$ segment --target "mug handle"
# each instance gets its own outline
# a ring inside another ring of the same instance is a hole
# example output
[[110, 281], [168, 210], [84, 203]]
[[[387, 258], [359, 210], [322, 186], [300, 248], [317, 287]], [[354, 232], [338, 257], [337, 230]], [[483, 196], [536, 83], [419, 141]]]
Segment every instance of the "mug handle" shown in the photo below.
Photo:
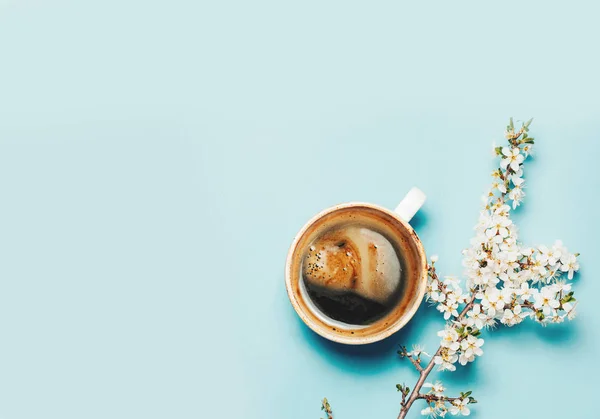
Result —
[[409, 191], [404, 198], [398, 205], [394, 210], [397, 215], [408, 223], [422, 206], [426, 199], [426, 195], [419, 189], [413, 186]]

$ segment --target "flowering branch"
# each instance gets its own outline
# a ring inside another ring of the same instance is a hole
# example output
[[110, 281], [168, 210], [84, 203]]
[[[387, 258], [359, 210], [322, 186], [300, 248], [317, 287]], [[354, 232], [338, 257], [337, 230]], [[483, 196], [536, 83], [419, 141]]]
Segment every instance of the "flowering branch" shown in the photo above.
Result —
[[[464, 366], [483, 354], [481, 332], [492, 329], [500, 323], [509, 327], [519, 324], [528, 318], [544, 326], [574, 319], [576, 303], [571, 281], [579, 268], [578, 253], [571, 254], [559, 240], [552, 246], [527, 247], [518, 242], [518, 230], [510, 218], [510, 212], [520, 205], [524, 197], [523, 163], [531, 153], [534, 140], [528, 133], [531, 120], [524, 123], [516, 131], [511, 117], [505, 133], [507, 146], [494, 148], [496, 155], [500, 157], [499, 167], [493, 171], [491, 188], [483, 198], [483, 206], [470, 247], [462, 252], [466, 278], [464, 290], [457, 278], [450, 276], [441, 278], [436, 271], [437, 256], [432, 256], [427, 268], [427, 286], [426, 299], [442, 313], [447, 325], [437, 334], [441, 339], [440, 345], [432, 357], [420, 346], [414, 346], [412, 352], [402, 345], [397, 353], [411, 362], [419, 373], [419, 378], [412, 390], [402, 383], [396, 386], [402, 397], [398, 419], [404, 419], [416, 400], [424, 400], [427, 405], [420, 414], [433, 417], [444, 417], [447, 413], [466, 416], [470, 414], [469, 405], [477, 403], [468, 390], [457, 397], [446, 397], [444, 385], [439, 380], [434, 383], [425, 382], [436, 365], [439, 371], [455, 371], [457, 362]], [[431, 358], [425, 367], [420, 363], [423, 355]]]
[[[424, 415], [444, 417], [447, 413], [466, 416], [471, 413], [468, 405], [476, 402], [469, 391], [457, 397], [444, 396], [445, 389], [440, 381], [433, 384], [424, 382], [437, 364], [440, 371], [456, 371], [456, 363], [465, 365], [483, 354], [481, 332], [496, 326], [498, 322], [510, 327], [530, 318], [543, 325], [563, 322], [565, 318], [571, 320], [575, 315], [576, 300], [569, 282], [579, 269], [578, 254], [570, 254], [559, 240], [552, 246], [525, 247], [518, 242], [517, 229], [510, 218], [510, 211], [520, 205], [524, 196], [523, 162], [531, 153], [534, 139], [528, 136], [529, 120], [517, 131], [511, 119], [506, 131], [507, 146], [495, 148], [496, 154], [501, 157], [499, 168], [492, 173], [492, 186], [483, 199], [484, 203], [470, 248], [463, 251], [466, 280], [466, 293], [455, 277], [439, 278], [435, 266], [436, 256], [432, 257], [428, 269], [428, 281], [426, 299], [440, 311], [447, 323], [444, 329], [438, 332], [442, 343], [425, 369], [404, 349], [398, 352], [400, 356], [408, 358], [415, 366], [420, 376], [413, 390], [404, 394], [398, 419], [405, 418], [416, 399], [426, 400], [427, 407], [420, 412]], [[423, 387], [431, 389], [425, 394], [420, 392]]]

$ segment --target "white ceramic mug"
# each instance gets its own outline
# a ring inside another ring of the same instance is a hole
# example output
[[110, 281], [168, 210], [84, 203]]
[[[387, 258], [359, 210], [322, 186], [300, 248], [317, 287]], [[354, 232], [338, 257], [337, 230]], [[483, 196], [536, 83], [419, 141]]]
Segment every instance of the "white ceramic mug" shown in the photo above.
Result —
[[[294, 309], [307, 326], [320, 335], [330, 340], [346, 344], [366, 344], [384, 339], [402, 328], [413, 316], [421, 303], [426, 289], [427, 265], [424, 248], [414, 229], [408, 223], [425, 202], [425, 195], [418, 188], [412, 188], [394, 211], [372, 204], [355, 202], [337, 205], [324, 210], [307, 222], [295, 237], [288, 253], [285, 270], [285, 277], [287, 292]], [[328, 221], [338, 219], [346, 214], [356, 214], [356, 212], [368, 212], [370, 217], [374, 217], [394, 230], [401, 238], [399, 245], [404, 261], [403, 271], [404, 289], [403, 294], [396, 305], [381, 319], [367, 325], [354, 325], [334, 320], [323, 313], [311, 300], [302, 279], [302, 252], [318, 233], [328, 226]]]

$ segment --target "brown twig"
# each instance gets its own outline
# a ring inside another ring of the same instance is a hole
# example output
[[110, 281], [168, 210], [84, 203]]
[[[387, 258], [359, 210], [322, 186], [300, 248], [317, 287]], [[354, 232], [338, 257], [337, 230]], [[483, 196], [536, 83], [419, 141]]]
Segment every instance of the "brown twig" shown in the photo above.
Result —
[[406, 393], [402, 392], [402, 398], [401, 405], [404, 406], [405, 406], [406, 400]]
[[413, 358], [412, 355], [410, 356], [407, 355], [406, 357], [407, 357], [419, 372], [423, 371], [423, 367], [420, 364], [418, 360]]
[[459, 397], [454, 397], [438, 396], [427, 394], [423, 394], [419, 393], [417, 396], [417, 399], [424, 399], [428, 402], [441, 401], [445, 401], [452, 402], [456, 400], [463, 400]]
[[321, 410], [325, 411], [326, 419], [333, 419], [333, 413], [330, 405], [326, 397], [322, 401], [322, 405]]

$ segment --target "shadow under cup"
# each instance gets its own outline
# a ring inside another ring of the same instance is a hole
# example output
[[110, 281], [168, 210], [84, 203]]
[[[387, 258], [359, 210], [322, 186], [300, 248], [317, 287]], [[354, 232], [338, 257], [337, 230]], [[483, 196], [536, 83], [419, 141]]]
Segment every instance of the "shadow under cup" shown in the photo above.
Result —
[[[318, 214], [305, 225], [296, 237], [289, 251], [286, 264], [286, 284], [288, 295], [293, 306], [300, 317], [313, 331], [330, 340], [346, 344], [366, 344], [384, 339], [402, 328], [414, 315], [423, 298], [426, 289], [427, 263], [423, 247], [420, 240], [411, 226], [392, 211], [372, 204], [350, 203], [332, 207]], [[353, 325], [334, 320], [323, 313], [309, 297], [302, 276], [302, 264], [305, 252], [312, 242], [328, 230], [354, 223], [362, 224], [361, 221], [366, 219], [395, 232], [394, 237], [390, 238], [400, 254], [402, 265], [402, 292], [396, 303], [385, 316], [367, 325]]]

